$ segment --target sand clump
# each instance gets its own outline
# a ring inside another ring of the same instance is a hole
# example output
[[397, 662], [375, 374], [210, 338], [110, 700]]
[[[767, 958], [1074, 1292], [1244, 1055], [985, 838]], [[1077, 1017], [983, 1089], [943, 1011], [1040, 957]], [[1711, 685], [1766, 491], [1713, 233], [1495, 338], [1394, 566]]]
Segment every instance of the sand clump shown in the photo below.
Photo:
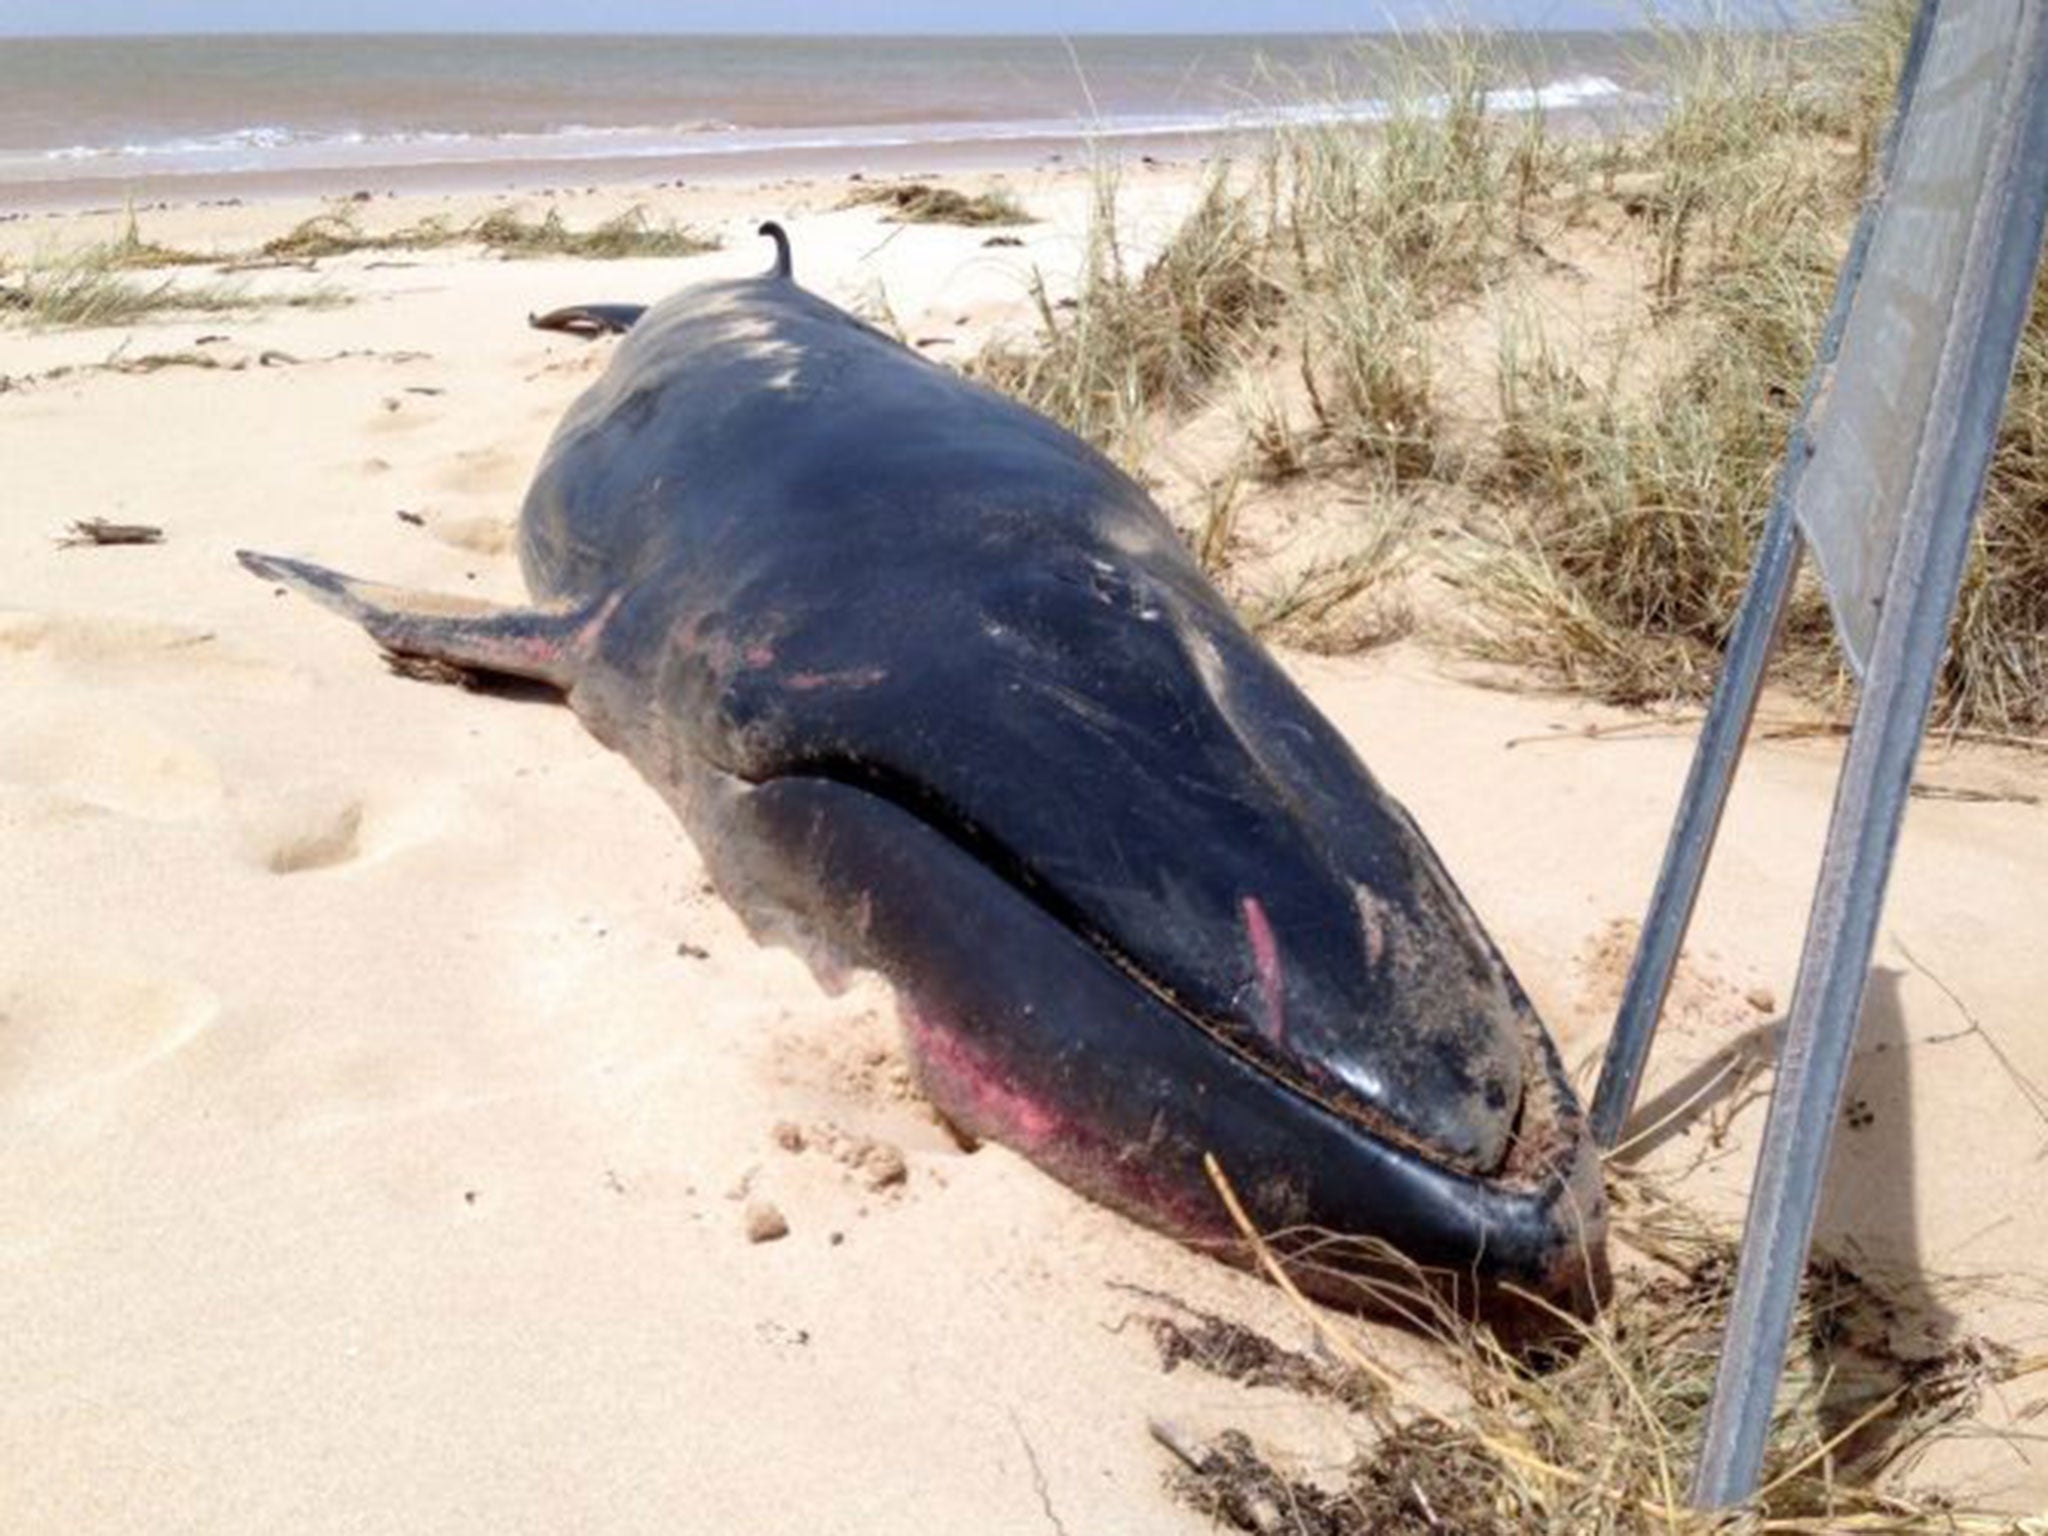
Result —
[[743, 1225], [747, 1241], [755, 1245], [779, 1241], [790, 1234], [790, 1222], [777, 1205], [764, 1199], [748, 1202], [744, 1212]]

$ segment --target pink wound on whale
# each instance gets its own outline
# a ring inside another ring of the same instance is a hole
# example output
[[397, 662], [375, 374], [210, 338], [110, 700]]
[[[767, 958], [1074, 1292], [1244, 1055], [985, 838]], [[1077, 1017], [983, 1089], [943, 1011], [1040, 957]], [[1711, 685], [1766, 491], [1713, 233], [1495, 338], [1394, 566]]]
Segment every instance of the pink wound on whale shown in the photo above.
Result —
[[899, 993], [899, 1006], [926, 1090], [944, 1113], [974, 1134], [998, 1140], [1028, 1154], [1043, 1152], [1062, 1134], [1062, 1119], [1051, 1107], [1025, 1093], [946, 1022]]
[[1254, 896], [1242, 897], [1241, 906], [1250, 946], [1262, 1005], [1262, 1030], [1276, 1044], [1285, 1045], [1284, 992], [1283, 969], [1275, 935], [1261, 903]]

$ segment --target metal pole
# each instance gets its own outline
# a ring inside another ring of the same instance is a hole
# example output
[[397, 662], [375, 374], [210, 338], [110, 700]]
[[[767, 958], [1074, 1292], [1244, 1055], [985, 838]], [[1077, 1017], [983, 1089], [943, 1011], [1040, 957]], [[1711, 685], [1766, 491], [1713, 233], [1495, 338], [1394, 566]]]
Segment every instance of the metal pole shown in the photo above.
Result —
[[1641, 1079], [1762, 687], [1764, 674], [1803, 551], [1794, 511], [1799, 481], [1811, 456], [1811, 433], [1820, 429], [1816, 402], [1824, 399], [1891, 173], [1936, 6], [1931, 0], [1918, 13], [1903, 66], [1892, 117], [1873, 167], [1873, 190], [1859, 218], [1843, 264], [1801, 407], [1776, 484], [1752, 574], [1730, 636], [1724, 666], [1702, 729], [1602, 1067], [1590, 1114], [1591, 1132], [1602, 1147], [1616, 1146], [1639, 1091]]
[[1889, 871], [1964, 565], [2048, 218], [2048, 22], [2035, 0], [2016, 37], [2011, 91], [2004, 100], [1994, 173], [1986, 180], [1927, 418], [1922, 425], [1918, 460], [1832, 820], [1745, 1229], [1740, 1267], [1692, 1498], [1703, 1507], [1725, 1507], [1747, 1498], [1756, 1486], [1866, 982]]
[[[1699, 739], [1589, 1112], [1592, 1134], [1602, 1148], [1614, 1148], [1635, 1101], [1654, 1036], [1762, 686], [1765, 670], [1795, 577], [1803, 547], [1790, 501], [1791, 463], [1802, 455], [1796, 438], [1758, 546], [1756, 564], [1732, 631], [1724, 666]], [[1855, 279], [1846, 270], [1835, 301], [1838, 312]]]

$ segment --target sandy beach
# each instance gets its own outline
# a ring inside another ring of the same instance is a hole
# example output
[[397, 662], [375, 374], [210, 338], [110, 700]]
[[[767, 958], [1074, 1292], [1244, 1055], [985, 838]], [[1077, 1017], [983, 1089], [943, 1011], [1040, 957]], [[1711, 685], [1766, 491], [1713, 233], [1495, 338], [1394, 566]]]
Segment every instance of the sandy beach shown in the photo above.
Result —
[[[246, 575], [232, 551], [266, 548], [410, 586], [519, 600], [512, 519], [550, 430], [614, 345], [528, 330], [527, 314], [579, 300], [651, 301], [688, 282], [762, 267], [761, 217], [789, 225], [803, 282], [950, 363], [1033, 325], [1033, 268], [1061, 295], [1080, 266], [1091, 187], [1082, 170], [1034, 166], [1002, 179], [1039, 221], [1010, 231], [888, 224], [837, 176], [526, 196], [581, 228], [631, 205], [719, 236], [714, 253], [659, 261], [498, 260], [468, 245], [238, 273], [251, 292], [345, 299], [80, 329], [0, 328], [0, 712], [0, 920], [11, 940], [0, 957], [0, 1526], [24, 1532], [343, 1531], [1200, 1533], [1212, 1522], [1170, 1496], [1154, 1418], [1199, 1441], [1234, 1427], [1311, 1476], [1341, 1473], [1365, 1428], [1345, 1406], [1162, 1362], [1145, 1318], [1184, 1302], [1309, 1350], [1313, 1331], [1277, 1292], [1090, 1205], [1000, 1146], [963, 1151], [909, 1081], [888, 991], [870, 978], [829, 996], [793, 956], [757, 947], [706, 884], [698, 856], [656, 794], [561, 708], [393, 677], [355, 629]], [[2044, 1349], [2048, 1119], [2028, 1083], [2048, 1083], [2048, 952], [2036, 941], [2048, 855], [2048, 765], [2025, 749], [1930, 742], [1892, 886], [1819, 1241], [1906, 1279], [1942, 1324], [2031, 1355]], [[1690, 752], [1692, 719], [1634, 715], [1482, 674], [1421, 636], [1347, 657], [1281, 653], [1289, 669], [1434, 840], [1589, 1089]], [[1802, 706], [1774, 699], [1737, 791], [1648, 1086], [1636, 1156], [1707, 1213], [1738, 1219], [1770, 1078], [1760, 1065], [1685, 1103], [1724, 1058], [1766, 1060], [1790, 985], [1841, 746]], [[2034, 1376], [1986, 1398], [1988, 1434], [1943, 1442], [1904, 1475], [2013, 1512], [2048, 1508], [2048, 1460], [2025, 1438], [2045, 1391]], [[224, 255], [248, 251], [327, 205], [283, 198], [144, 211], [149, 239]], [[1122, 190], [1131, 251], [1158, 244], [1201, 185], [1193, 166], [1132, 166]], [[5, 262], [119, 236], [123, 215], [98, 212], [0, 222]], [[366, 227], [472, 216], [499, 198], [418, 192], [357, 205]], [[1639, 275], [1593, 251], [1563, 305], [1624, 304]], [[1344, 1322], [1379, 1360], [1427, 1383], [1430, 1346], [1396, 1329]], [[150, 546], [67, 546], [67, 526], [94, 517], [162, 528]], [[1255, 538], [1313, 541], [1298, 506]], [[1161, 464], [1169, 513], [1199, 516]], [[787, 1235], [749, 1240], [768, 1206]]]

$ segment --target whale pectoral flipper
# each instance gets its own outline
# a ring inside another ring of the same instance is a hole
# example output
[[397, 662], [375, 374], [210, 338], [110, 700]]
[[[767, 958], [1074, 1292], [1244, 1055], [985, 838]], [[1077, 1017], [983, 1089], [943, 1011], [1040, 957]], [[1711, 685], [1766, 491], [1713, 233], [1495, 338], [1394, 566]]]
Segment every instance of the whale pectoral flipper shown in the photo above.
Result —
[[590, 338], [609, 333], [616, 334], [627, 332], [645, 313], [647, 306], [615, 303], [595, 303], [567, 306], [538, 315], [529, 315], [528, 322], [531, 328], [559, 331]]
[[494, 606], [463, 598], [364, 581], [318, 565], [246, 550], [237, 552], [238, 561], [254, 575], [288, 586], [357, 623], [387, 650], [403, 655], [429, 658], [470, 670], [536, 680], [567, 692], [583, 672], [616, 598], [608, 594], [584, 603], [527, 607]]

